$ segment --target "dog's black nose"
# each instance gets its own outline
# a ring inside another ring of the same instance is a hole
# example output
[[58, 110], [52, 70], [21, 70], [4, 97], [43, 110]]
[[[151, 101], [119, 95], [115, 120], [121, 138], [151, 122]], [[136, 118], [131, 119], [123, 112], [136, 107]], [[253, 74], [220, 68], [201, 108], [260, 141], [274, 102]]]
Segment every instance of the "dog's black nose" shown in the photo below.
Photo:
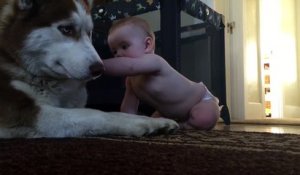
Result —
[[89, 67], [91, 75], [94, 77], [98, 77], [99, 76], [103, 73], [104, 69], [104, 65], [101, 63], [96, 63], [94, 64]]

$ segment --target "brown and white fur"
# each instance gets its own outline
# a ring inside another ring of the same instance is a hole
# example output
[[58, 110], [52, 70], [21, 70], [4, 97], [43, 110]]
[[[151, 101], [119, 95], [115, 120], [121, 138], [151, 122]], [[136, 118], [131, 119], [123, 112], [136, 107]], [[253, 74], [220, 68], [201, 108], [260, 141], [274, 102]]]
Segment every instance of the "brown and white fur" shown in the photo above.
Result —
[[85, 85], [87, 81], [100, 75], [104, 68], [101, 60], [91, 43], [90, 36], [93, 26], [89, 12], [92, 4], [92, 0], [0, 0], [0, 138], [25, 137], [73, 137], [91, 135], [123, 135], [140, 136], [162, 131], [169, 132], [178, 128], [177, 122], [167, 119], [159, 119], [116, 112], [108, 113], [102, 111], [84, 108], [87, 96]]

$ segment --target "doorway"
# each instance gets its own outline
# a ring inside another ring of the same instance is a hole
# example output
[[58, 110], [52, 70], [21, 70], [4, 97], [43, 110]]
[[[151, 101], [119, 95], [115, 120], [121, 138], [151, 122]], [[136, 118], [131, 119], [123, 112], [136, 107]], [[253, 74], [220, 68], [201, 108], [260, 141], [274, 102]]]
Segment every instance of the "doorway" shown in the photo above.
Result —
[[269, 119], [300, 119], [300, 59], [300, 0], [295, 0], [224, 0], [221, 5], [219, 1], [215, 1], [216, 7], [222, 9], [221, 13], [225, 15], [225, 23], [234, 23], [233, 33], [226, 33], [226, 45], [227, 79], [229, 92], [227, 94], [230, 99], [230, 105], [231, 115], [234, 120]]

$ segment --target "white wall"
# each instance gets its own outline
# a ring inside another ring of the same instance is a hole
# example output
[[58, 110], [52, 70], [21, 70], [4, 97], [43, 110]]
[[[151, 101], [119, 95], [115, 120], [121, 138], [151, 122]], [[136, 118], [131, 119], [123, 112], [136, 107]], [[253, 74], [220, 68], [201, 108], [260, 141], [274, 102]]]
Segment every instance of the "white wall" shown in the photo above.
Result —
[[[299, 6], [299, 0], [282, 0], [282, 5], [283, 9], [282, 12], [283, 20], [281, 29], [283, 34], [284, 42], [284, 47], [283, 54], [284, 64], [281, 64], [285, 67], [286, 73], [283, 78], [284, 90], [284, 105], [283, 116], [291, 118], [297, 117], [295, 118], [300, 118], [300, 93], [299, 88], [300, 84], [300, 80], [298, 72], [299, 72], [299, 27], [299, 16], [297, 16], [297, 12], [299, 14], [300, 9], [296, 7]], [[297, 40], [298, 37], [298, 42]]]
[[[296, 6], [295, 4], [296, 14], [296, 28], [297, 44], [297, 58], [298, 72], [297, 70], [298, 76], [298, 82], [300, 82], [300, 1], [298, 0], [296, 0]], [[298, 86], [298, 90], [296, 91], [300, 92], [300, 86]], [[300, 97], [298, 97], [299, 98], [300, 100]], [[300, 107], [300, 104], [299, 105]]]

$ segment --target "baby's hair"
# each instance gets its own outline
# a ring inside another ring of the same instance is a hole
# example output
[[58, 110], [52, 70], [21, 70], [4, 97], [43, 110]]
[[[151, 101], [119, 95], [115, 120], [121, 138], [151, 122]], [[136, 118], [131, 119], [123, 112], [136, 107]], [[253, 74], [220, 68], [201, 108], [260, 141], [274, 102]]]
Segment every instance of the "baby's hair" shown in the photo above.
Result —
[[152, 31], [150, 26], [147, 21], [141, 18], [132, 16], [131, 17], [127, 17], [119, 20], [115, 22], [114, 22], [109, 31], [109, 34], [116, 29], [122, 26], [130, 24], [140, 28], [146, 33], [146, 36], [150, 37], [154, 40], [155, 40], [155, 36], [153, 31]]

